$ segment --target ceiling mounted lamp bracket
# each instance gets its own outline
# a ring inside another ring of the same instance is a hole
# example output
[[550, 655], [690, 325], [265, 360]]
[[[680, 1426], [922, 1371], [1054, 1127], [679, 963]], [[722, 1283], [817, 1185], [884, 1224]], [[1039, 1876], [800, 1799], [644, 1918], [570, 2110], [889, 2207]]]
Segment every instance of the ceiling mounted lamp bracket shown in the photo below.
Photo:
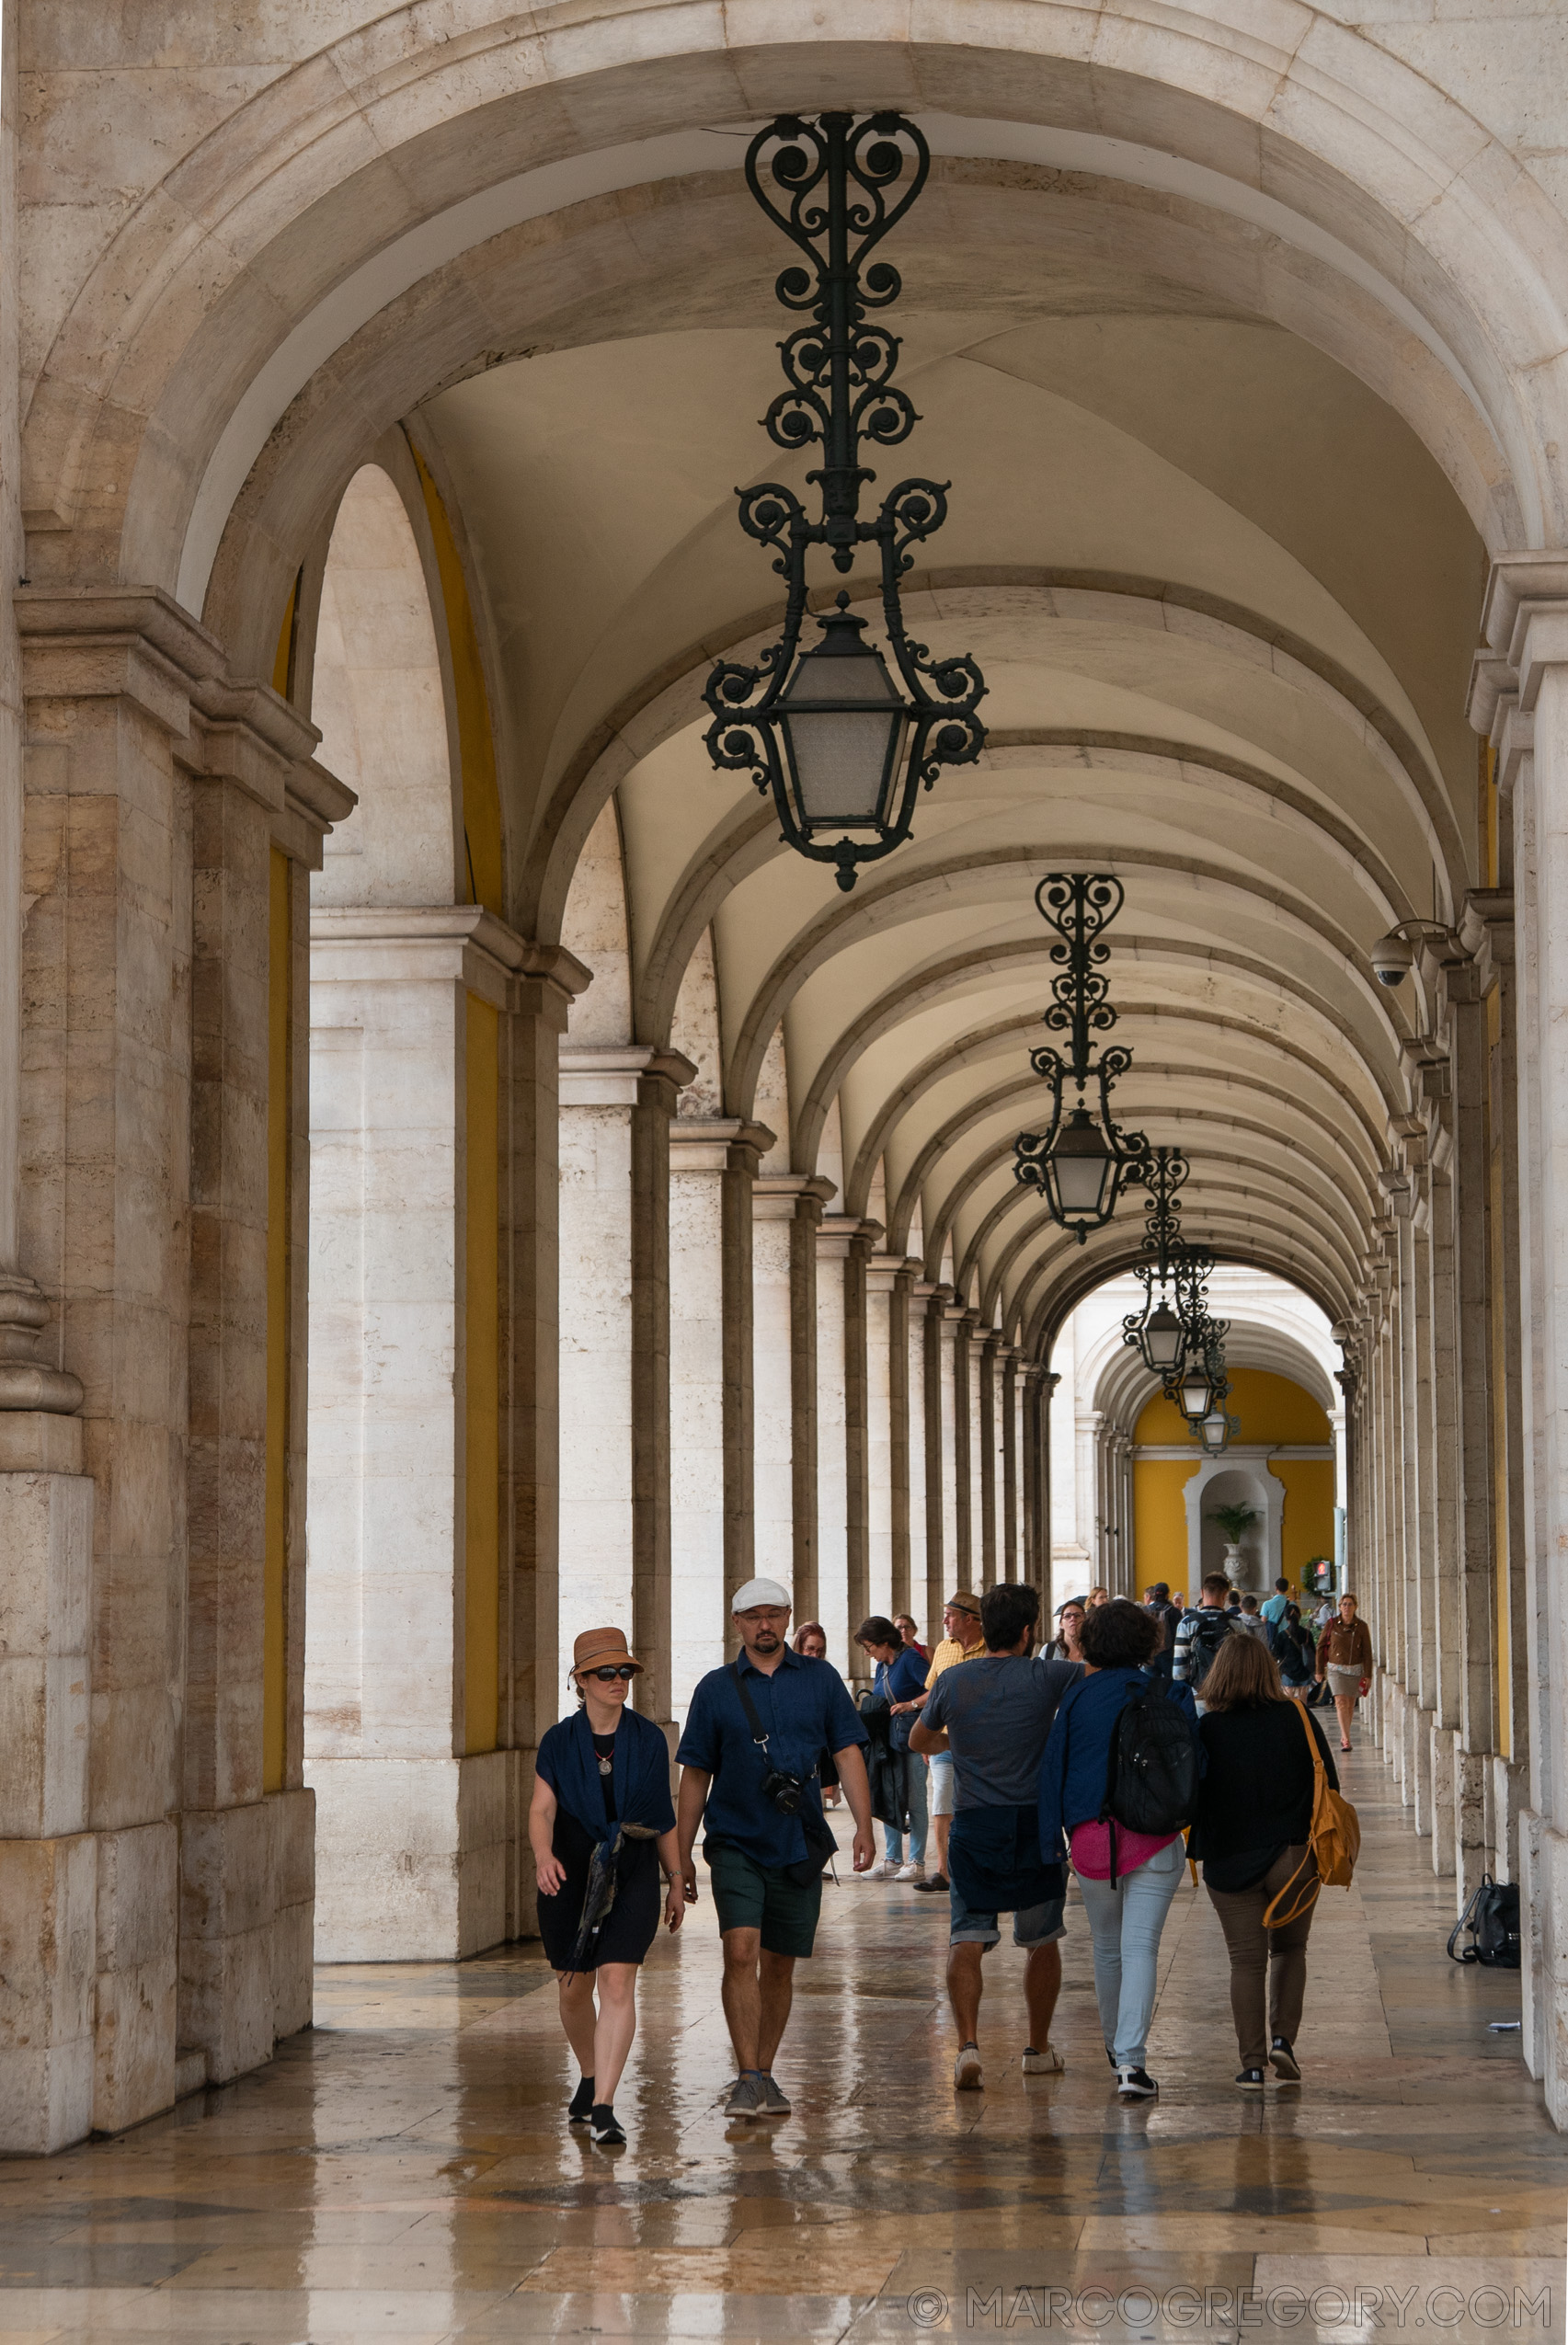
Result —
[[[708, 754], [720, 770], [749, 771], [759, 792], [773, 795], [785, 843], [808, 859], [834, 865], [840, 888], [853, 889], [861, 864], [882, 859], [908, 838], [919, 789], [932, 787], [942, 766], [975, 763], [987, 737], [976, 712], [986, 690], [979, 667], [967, 653], [936, 658], [905, 629], [899, 589], [913, 553], [947, 518], [946, 484], [912, 476], [888, 491], [870, 519], [860, 517], [862, 491], [876, 475], [860, 462], [862, 439], [887, 449], [905, 441], [919, 418], [907, 394], [893, 383], [900, 339], [866, 314], [891, 305], [902, 289], [898, 270], [871, 252], [910, 209], [929, 177], [930, 151], [921, 132], [902, 115], [829, 113], [815, 120], [780, 115], [750, 142], [744, 163], [748, 185], [760, 206], [807, 258], [781, 272], [774, 289], [785, 309], [811, 315], [780, 345], [785, 384], [762, 420], [772, 440], [789, 453], [820, 443], [823, 462], [806, 479], [819, 493], [815, 519], [791, 487], [769, 481], [737, 491], [741, 529], [774, 555], [773, 568], [787, 585], [783, 633], [752, 664], [720, 659], [705, 685]], [[877, 548], [884, 630], [893, 670], [842, 592], [817, 624], [822, 639], [800, 650], [808, 607], [807, 555], [820, 546], [846, 575], [863, 543]]]
[[[1090, 1231], [1109, 1222], [1123, 1186], [1141, 1179], [1150, 1146], [1144, 1134], [1123, 1131], [1112, 1115], [1109, 1093], [1131, 1065], [1132, 1051], [1120, 1046], [1096, 1048], [1093, 1038], [1114, 1027], [1117, 1017], [1104, 968], [1110, 951], [1103, 936], [1126, 900], [1121, 882], [1108, 874], [1047, 874], [1036, 891], [1036, 907], [1058, 938], [1049, 955], [1061, 973], [1052, 982], [1053, 1001], [1043, 1015], [1047, 1028], [1069, 1037], [1066, 1053], [1046, 1045], [1031, 1052], [1031, 1066], [1052, 1088], [1052, 1119], [1044, 1134], [1024, 1133], [1015, 1141], [1015, 1179], [1039, 1191], [1057, 1223], [1084, 1243]], [[1077, 1099], [1070, 1109], [1064, 1107], [1065, 1086], [1075, 1085]], [[1086, 1106], [1084, 1093], [1093, 1087], [1098, 1109]]]

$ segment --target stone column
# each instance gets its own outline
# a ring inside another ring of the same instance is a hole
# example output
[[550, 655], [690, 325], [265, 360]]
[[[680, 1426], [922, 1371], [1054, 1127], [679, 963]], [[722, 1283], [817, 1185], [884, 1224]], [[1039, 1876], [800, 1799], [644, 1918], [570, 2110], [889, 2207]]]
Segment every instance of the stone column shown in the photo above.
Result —
[[951, 1402], [953, 1435], [952, 1475], [954, 1489], [954, 1549], [956, 1585], [968, 1590], [975, 1586], [976, 1552], [978, 1547], [974, 1482], [976, 1476], [975, 1380], [971, 1364], [973, 1333], [979, 1314], [956, 1303], [948, 1310], [953, 1330]]
[[956, 1567], [956, 1510], [954, 1491], [952, 1444], [952, 1368], [953, 1328], [947, 1314], [953, 1293], [947, 1286], [923, 1284], [916, 1292], [924, 1299], [923, 1390], [928, 1613], [932, 1633], [936, 1630]]
[[997, 1468], [1000, 1449], [997, 1399], [1000, 1335], [994, 1330], [986, 1334], [978, 1349], [978, 1416], [981, 1584], [990, 1587], [1002, 1575], [999, 1568], [998, 1481]]
[[850, 1635], [859, 1618], [852, 1619], [851, 1557], [846, 1304], [846, 1270], [859, 1223], [853, 1216], [825, 1216], [817, 1233], [817, 1527], [818, 1559], [816, 1615], [827, 1631], [830, 1660], [847, 1676], [864, 1675], [863, 1655], [850, 1645]]
[[909, 1291], [909, 1337], [907, 1393], [909, 1413], [908, 1468], [909, 1471], [910, 1607], [919, 1619], [921, 1638], [929, 1644], [929, 1631], [940, 1616], [941, 1595], [934, 1615], [931, 1607], [933, 1575], [928, 1552], [927, 1445], [926, 1414], [928, 1385], [927, 1349], [930, 1340], [929, 1297], [920, 1273], [922, 1265], [911, 1258], [906, 1262], [905, 1272], [911, 1282]]
[[888, 1265], [887, 1310], [888, 1502], [889, 1594], [891, 1613], [914, 1610], [915, 1599], [911, 1585], [911, 1387], [917, 1383], [911, 1373], [911, 1299], [919, 1266], [906, 1261], [891, 1260]]
[[555, 1688], [559, 1682], [560, 1428], [561, 1335], [559, 1235], [562, 1193], [559, 1100], [560, 1052], [571, 1000], [590, 982], [589, 972], [566, 950], [530, 944], [511, 985], [512, 1010], [500, 1027], [501, 1102], [498, 1358], [502, 1687], [500, 1723], [502, 1743], [520, 1755], [514, 1777], [517, 1810], [509, 1819], [508, 1938], [531, 1934], [535, 1927], [533, 1863], [525, 1824], [537, 1744], [557, 1714]]
[[1001, 1532], [1002, 1542], [1001, 1578], [1014, 1583], [1025, 1576], [1020, 1569], [1021, 1523], [1019, 1462], [1021, 1419], [1021, 1390], [1017, 1348], [1008, 1345], [1004, 1352], [1001, 1369], [1001, 1463], [1002, 1467]]
[[[317, 1954], [326, 1961], [453, 1959], [500, 1941], [516, 1892], [517, 1755], [501, 1742], [502, 1623], [470, 1622], [469, 1389], [487, 1410], [500, 1367], [469, 1352], [468, 1249], [496, 1241], [469, 1222], [470, 1097], [498, 1098], [502, 1030], [527, 947], [478, 906], [318, 909], [311, 919], [313, 1174], [310, 1496], [312, 1630], [306, 1676], [306, 1779], [317, 1796]], [[475, 1001], [495, 1014], [475, 1022]]]
[[681, 1722], [696, 1678], [726, 1659], [728, 1596], [753, 1573], [753, 1346], [752, 1186], [760, 1151], [773, 1140], [765, 1127], [728, 1119], [679, 1117], [670, 1126], [670, 1510], [673, 1716]]
[[640, 1074], [631, 1126], [633, 1642], [646, 1671], [636, 1685], [637, 1707], [670, 1733], [673, 1729], [670, 1481], [670, 1133], [680, 1089], [695, 1080], [696, 1067], [679, 1052], [653, 1053]]
[[1541, 1692], [1531, 1736], [1531, 1808], [1520, 1818], [1520, 1876], [1530, 1941], [1525, 1999], [1526, 2053], [1543, 2076], [1549, 2112], [1560, 2126], [1568, 2122], [1568, 1821], [1563, 1800], [1564, 1679], [1568, 1665], [1568, 1610], [1560, 1562], [1568, 1540], [1568, 1387], [1563, 1378], [1568, 1288], [1568, 1181], [1562, 1177], [1568, 1134], [1568, 1086], [1558, 1040], [1568, 1004], [1568, 552], [1505, 555], [1494, 568], [1483, 620], [1489, 652], [1478, 665], [1471, 702], [1472, 720], [1486, 733], [1512, 692], [1520, 717], [1534, 719], [1530, 755], [1521, 757], [1513, 789], [1520, 994], [1520, 1252], [1523, 1273], [1524, 1447], [1535, 1487], [1526, 1492], [1530, 1561], [1527, 1622], [1536, 1644], [1530, 1676]]
[[[895, 1350], [900, 1384], [908, 1376], [907, 1330], [894, 1341], [894, 1290], [902, 1269], [899, 1262], [884, 1254], [870, 1254], [864, 1267], [866, 1446], [867, 1611], [887, 1617], [907, 1604], [907, 1560], [903, 1573], [905, 1592], [897, 1595], [894, 1553], [894, 1385]], [[905, 1496], [907, 1541], [907, 1480]]]
[[790, 1173], [757, 1175], [752, 1199], [755, 1473], [755, 1569], [793, 1589], [796, 1619], [813, 1618], [816, 1600], [816, 1227], [833, 1185], [822, 1178]]
[[[0, 2057], [0, 2150], [46, 2154], [96, 2126], [117, 2131], [166, 2108], [179, 2088], [238, 2073], [307, 2014], [311, 1802], [298, 1789], [298, 1608], [286, 1412], [301, 1383], [289, 1344], [287, 1247], [274, 1298], [268, 1253], [272, 1091], [270, 853], [315, 862], [325, 824], [353, 799], [310, 761], [316, 735], [265, 688], [229, 683], [219, 646], [160, 593], [116, 589], [17, 597], [25, 692], [25, 775], [12, 772], [9, 922], [29, 905], [21, 967], [25, 1045], [16, 1053], [17, 957], [0, 952], [0, 1026], [10, 1025], [21, 1087], [0, 1097], [0, 1685], [8, 1724], [0, 1867], [8, 2024]], [[288, 1018], [280, 1018], [279, 1164], [289, 1168]], [[268, 1436], [277, 1432], [277, 1579], [269, 1584]], [[275, 1428], [268, 1416], [269, 1313], [281, 1306]], [[287, 868], [280, 885], [280, 1001], [292, 970]], [[17, 748], [16, 639], [6, 629], [7, 723]]]

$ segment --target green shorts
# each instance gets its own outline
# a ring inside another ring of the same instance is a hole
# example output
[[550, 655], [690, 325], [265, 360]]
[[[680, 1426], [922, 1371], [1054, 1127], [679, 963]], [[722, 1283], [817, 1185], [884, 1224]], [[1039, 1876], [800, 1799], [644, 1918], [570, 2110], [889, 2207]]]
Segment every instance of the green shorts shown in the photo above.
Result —
[[820, 1875], [806, 1886], [795, 1882], [784, 1869], [763, 1866], [733, 1845], [709, 1840], [704, 1846], [721, 1934], [739, 1927], [760, 1929], [761, 1949], [778, 1956], [810, 1958], [820, 1907], [822, 1884]]

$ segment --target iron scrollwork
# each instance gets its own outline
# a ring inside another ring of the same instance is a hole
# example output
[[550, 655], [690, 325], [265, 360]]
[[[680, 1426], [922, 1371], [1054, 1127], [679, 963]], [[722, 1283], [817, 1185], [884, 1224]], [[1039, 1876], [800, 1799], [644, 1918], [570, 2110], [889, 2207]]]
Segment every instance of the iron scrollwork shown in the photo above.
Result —
[[[866, 315], [890, 306], [902, 289], [897, 268], [872, 253], [915, 203], [930, 174], [929, 146], [914, 124], [895, 112], [863, 119], [833, 112], [814, 120], [781, 115], [750, 143], [744, 168], [754, 200], [804, 257], [780, 272], [774, 292], [786, 310], [811, 314], [780, 346], [785, 383], [762, 420], [774, 445], [793, 453], [819, 443], [823, 461], [806, 478], [820, 493], [816, 519], [791, 487], [769, 481], [737, 491], [741, 529], [774, 555], [773, 567], [787, 585], [782, 634], [753, 663], [720, 659], [704, 692], [712, 720], [704, 738], [715, 767], [749, 772], [760, 792], [773, 795], [786, 842], [811, 859], [834, 864], [840, 888], [853, 887], [859, 865], [883, 858], [908, 837], [918, 791], [933, 785], [942, 766], [975, 763], [986, 740], [977, 712], [986, 685], [970, 654], [934, 656], [905, 628], [899, 590], [915, 552], [946, 520], [948, 483], [913, 476], [889, 490], [870, 520], [860, 517], [862, 491], [876, 475], [860, 461], [862, 440], [882, 449], [901, 445], [920, 418], [907, 393], [893, 382], [900, 338]], [[817, 836], [849, 818], [809, 818], [793, 799], [782, 726], [790, 720], [785, 691], [795, 670], [807, 606], [807, 551], [825, 546], [837, 571], [850, 573], [861, 544], [876, 546], [886, 639], [905, 692], [898, 769], [877, 806], [871, 841]]]
[[[1113, 1117], [1110, 1094], [1132, 1064], [1131, 1049], [1119, 1045], [1096, 1048], [1094, 1038], [1110, 1031], [1118, 1021], [1104, 969], [1110, 952], [1104, 936], [1126, 900], [1122, 883], [1110, 874], [1048, 874], [1036, 890], [1036, 906], [1059, 940], [1050, 947], [1050, 962], [1059, 969], [1043, 1021], [1048, 1029], [1068, 1038], [1066, 1051], [1046, 1044], [1030, 1052], [1031, 1068], [1051, 1087], [1052, 1118], [1044, 1133], [1021, 1133], [1015, 1143], [1015, 1178], [1043, 1195], [1055, 1218], [1084, 1244], [1090, 1229], [1103, 1226], [1110, 1218], [1122, 1187], [1139, 1177], [1150, 1146], [1144, 1133], [1125, 1130]], [[1110, 1166], [1103, 1193], [1094, 1209], [1077, 1213], [1065, 1207], [1060, 1194], [1059, 1151], [1063, 1134], [1065, 1089], [1070, 1082], [1076, 1087], [1075, 1118], [1086, 1115], [1084, 1094], [1092, 1085], [1097, 1097], [1097, 1122]]]

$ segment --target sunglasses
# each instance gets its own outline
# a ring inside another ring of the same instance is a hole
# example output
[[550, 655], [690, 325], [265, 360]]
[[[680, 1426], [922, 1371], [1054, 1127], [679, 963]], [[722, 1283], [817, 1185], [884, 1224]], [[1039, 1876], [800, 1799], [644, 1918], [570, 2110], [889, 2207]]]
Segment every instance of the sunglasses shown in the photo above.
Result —
[[626, 1682], [632, 1681], [638, 1673], [635, 1664], [621, 1664], [596, 1668], [580, 1673], [586, 1676], [591, 1676], [600, 1682], [608, 1684], [618, 1679]]

